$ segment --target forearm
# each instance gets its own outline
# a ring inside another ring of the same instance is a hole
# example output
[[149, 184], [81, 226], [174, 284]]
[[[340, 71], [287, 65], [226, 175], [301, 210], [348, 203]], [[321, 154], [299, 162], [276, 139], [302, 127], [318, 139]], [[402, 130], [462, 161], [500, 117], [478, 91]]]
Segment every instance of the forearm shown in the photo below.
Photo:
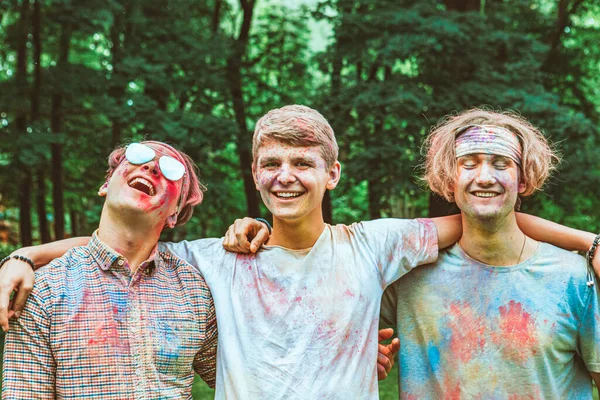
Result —
[[568, 250], [587, 251], [590, 247], [596, 235], [592, 233], [571, 228], [537, 217], [530, 215], [516, 212], [518, 227], [528, 236], [538, 241], [546, 242], [561, 248]]
[[462, 227], [461, 214], [443, 217], [432, 218], [432, 220], [435, 224], [437, 230], [438, 236], [438, 248], [441, 249], [448, 247], [452, 245], [458, 241], [462, 235]]
[[24, 247], [13, 252], [11, 255], [21, 255], [29, 258], [34, 262], [36, 269], [47, 264], [53, 260], [62, 256], [70, 249], [77, 246], [87, 245], [91, 237], [76, 237], [35, 246]]

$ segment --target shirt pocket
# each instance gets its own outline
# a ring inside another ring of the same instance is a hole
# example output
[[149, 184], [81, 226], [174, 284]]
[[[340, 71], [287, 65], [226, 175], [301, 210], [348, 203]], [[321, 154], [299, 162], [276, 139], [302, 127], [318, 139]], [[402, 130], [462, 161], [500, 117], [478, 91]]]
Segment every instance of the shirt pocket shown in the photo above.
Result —
[[163, 319], [154, 321], [153, 338], [152, 342], [154, 363], [158, 372], [173, 377], [185, 377], [191, 374], [194, 357], [201, 348], [202, 340], [202, 335], [197, 322], [192, 318], [186, 318], [185, 314], [178, 317], [167, 320]]

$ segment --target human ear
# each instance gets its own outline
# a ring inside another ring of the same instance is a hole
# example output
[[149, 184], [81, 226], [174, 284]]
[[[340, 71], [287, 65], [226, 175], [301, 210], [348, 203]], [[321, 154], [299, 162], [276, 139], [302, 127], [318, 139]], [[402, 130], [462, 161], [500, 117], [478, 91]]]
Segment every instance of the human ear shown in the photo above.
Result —
[[339, 161], [335, 161], [334, 165], [330, 168], [329, 173], [329, 180], [326, 187], [329, 190], [333, 190], [337, 185], [341, 177], [341, 165]]
[[100, 187], [98, 191], [98, 195], [102, 197], [105, 197], [107, 194], [108, 181], [107, 181]]
[[177, 222], [178, 216], [178, 215], [179, 214], [175, 213], [173, 214], [167, 218], [165, 226], [172, 229], [173, 228], [174, 228]]

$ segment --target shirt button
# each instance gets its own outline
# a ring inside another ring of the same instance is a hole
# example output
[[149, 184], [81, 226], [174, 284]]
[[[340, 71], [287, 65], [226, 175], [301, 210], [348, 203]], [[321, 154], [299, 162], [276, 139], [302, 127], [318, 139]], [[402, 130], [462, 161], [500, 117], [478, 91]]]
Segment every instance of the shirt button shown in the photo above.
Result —
[[136, 369], [135, 373], [137, 374], [135, 375], [142, 376], [143, 372], [141, 369]]
[[135, 326], [131, 326], [130, 329], [133, 333], [136, 333], [138, 330], [139, 329]]
[[119, 266], [123, 266], [124, 265], [124, 261], [123, 259], [119, 259], [117, 263]]

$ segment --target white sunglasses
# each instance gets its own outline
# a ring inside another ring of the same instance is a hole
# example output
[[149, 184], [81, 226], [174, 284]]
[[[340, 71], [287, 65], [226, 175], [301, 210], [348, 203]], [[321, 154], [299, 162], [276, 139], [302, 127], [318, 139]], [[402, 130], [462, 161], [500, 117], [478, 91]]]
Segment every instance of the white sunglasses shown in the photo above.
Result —
[[[127, 146], [125, 153], [125, 157], [129, 163], [136, 165], [144, 164], [156, 158], [156, 153], [154, 149], [146, 145], [138, 143], [132, 143]], [[170, 156], [162, 155], [158, 161], [159, 167], [163, 176], [167, 179], [174, 182], [180, 180], [185, 174], [185, 167], [181, 162]]]

